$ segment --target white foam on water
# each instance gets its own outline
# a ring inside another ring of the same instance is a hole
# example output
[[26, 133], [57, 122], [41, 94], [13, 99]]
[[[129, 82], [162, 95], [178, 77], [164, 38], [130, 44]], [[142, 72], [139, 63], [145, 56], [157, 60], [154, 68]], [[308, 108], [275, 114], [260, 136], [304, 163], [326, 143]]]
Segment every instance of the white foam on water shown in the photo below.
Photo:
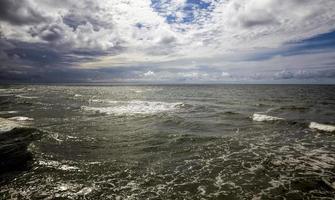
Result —
[[143, 90], [135, 89], [129, 89], [132, 91], [136, 93], [143, 93]]
[[94, 189], [95, 188], [89, 187], [85, 187], [83, 188], [79, 191], [75, 194], [82, 196], [85, 196], [92, 192]]
[[206, 193], [206, 187], [202, 186], [200, 186], [197, 188], [198, 192], [202, 195], [205, 195]]
[[14, 114], [19, 113], [19, 111], [0, 111], [0, 114]]
[[321, 130], [319, 131], [331, 132], [335, 132], [335, 127], [334, 125], [330, 125], [322, 124], [314, 122], [312, 122], [309, 124], [309, 128], [314, 129]]
[[47, 161], [41, 160], [37, 163], [40, 165], [51, 167], [59, 167], [57, 166], [61, 165], [61, 163], [57, 161]]
[[75, 94], [74, 97], [81, 97], [83, 95], [77, 94]]
[[7, 119], [1, 118], [0, 119], [0, 133], [2, 133], [10, 131], [14, 129], [14, 128], [18, 128], [23, 127], [23, 126], [17, 123]]
[[79, 170], [79, 168], [74, 166], [64, 165], [62, 165], [58, 168], [65, 171], [78, 170]]
[[110, 104], [121, 104], [125, 102], [120, 101], [108, 100], [106, 101], [104, 101]]
[[60, 138], [59, 134], [57, 133], [52, 133], [48, 135], [49, 137], [49, 138], [53, 139], [58, 142], [60, 143], [64, 141], [61, 139]]
[[108, 114], [119, 115], [125, 115], [144, 114], [153, 114], [157, 113], [170, 111], [178, 109], [178, 106], [182, 106], [184, 104], [180, 102], [174, 103], [161, 102], [139, 101], [108, 101], [108, 103], [113, 104], [112, 106], [104, 107], [94, 107], [82, 106], [82, 109], [87, 111], [91, 111]]
[[75, 140], [79, 138], [75, 136], [73, 136], [67, 135], [66, 138], [69, 139], [74, 139]]
[[267, 115], [256, 113], [254, 113], [252, 117], [253, 121], [263, 122], [270, 121], [275, 121], [284, 120], [284, 118], [275, 117]]
[[9, 120], [20, 121], [32, 121], [35, 119], [23, 116], [16, 116], [14, 117], [8, 118]]
[[41, 160], [37, 163], [40, 165], [53, 168], [58, 169], [65, 171], [80, 171], [80, 169], [78, 167], [72, 166], [65, 164], [63, 164], [57, 161], [51, 161]]
[[65, 191], [69, 189], [70, 188], [68, 185], [64, 184], [61, 184], [63, 185], [59, 185], [57, 188], [58, 191]]
[[104, 100], [96, 99], [90, 99], [89, 102], [98, 103], [102, 103], [103, 101]]
[[29, 96], [19, 95], [15, 95], [15, 97], [27, 99], [36, 99], [39, 97], [33, 96]]

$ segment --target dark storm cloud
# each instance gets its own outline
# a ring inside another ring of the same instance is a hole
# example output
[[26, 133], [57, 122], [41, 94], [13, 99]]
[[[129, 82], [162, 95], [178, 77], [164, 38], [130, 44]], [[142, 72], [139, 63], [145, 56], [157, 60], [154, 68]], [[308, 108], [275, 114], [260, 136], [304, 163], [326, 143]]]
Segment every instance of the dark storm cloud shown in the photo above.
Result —
[[32, 8], [28, 1], [24, 0], [1, 0], [0, 3], [0, 19], [1, 21], [5, 21], [15, 25], [32, 24], [40, 23], [41, 22], [46, 21], [46, 17], [45, 17], [39, 12]]
[[76, 51], [61, 49], [63, 48], [50, 48], [49, 44], [41, 43], [33, 43], [33, 44], [25, 42], [15, 41], [0, 39], [0, 83], [19, 82], [72, 82], [89, 81], [87, 80], [95, 76], [96, 72], [93, 70], [85, 70], [72, 68], [75, 63], [94, 60], [96, 56], [105, 55], [101, 52]]

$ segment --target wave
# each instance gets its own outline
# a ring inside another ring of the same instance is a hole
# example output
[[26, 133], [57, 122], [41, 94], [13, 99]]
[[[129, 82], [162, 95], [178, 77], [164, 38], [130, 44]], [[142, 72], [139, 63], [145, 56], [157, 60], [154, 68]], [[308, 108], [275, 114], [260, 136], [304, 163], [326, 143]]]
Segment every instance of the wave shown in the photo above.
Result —
[[[256, 113], [254, 115], [253, 113], [252, 119], [255, 121], [261, 122], [272, 121], [282, 121], [284, 120], [290, 123], [294, 123], [295, 124], [300, 122], [294, 121], [290, 121], [283, 118], [275, 117], [267, 115]], [[314, 129], [327, 132], [335, 132], [335, 125], [322, 124], [315, 122], [310, 122], [307, 128]], [[300, 123], [301, 125], [306, 126], [306, 123]]]
[[309, 128], [314, 129], [321, 130], [319, 131], [331, 132], [335, 132], [335, 127], [334, 125], [330, 125], [322, 124], [314, 122], [312, 122], [309, 124]]
[[69, 165], [68, 164], [64, 164], [57, 161], [45, 160], [39, 160], [38, 164], [42, 166], [53, 168], [65, 171], [70, 171], [74, 170], [76, 171], [80, 171], [80, 169], [78, 167]]
[[252, 117], [253, 121], [263, 122], [268, 121], [275, 121], [286, 120], [283, 118], [275, 117], [267, 115], [256, 113], [254, 113]]
[[24, 126], [8, 119], [0, 118], [0, 142], [1, 140], [0, 149], [0, 158], [1, 156], [0, 165], [0, 172], [15, 170], [20, 169], [23, 167], [27, 166], [28, 162], [32, 160], [32, 156], [28, 149], [28, 145], [35, 140], [40, 139], [42, 131], [32, 127]]
[[147, 114], [153, 114], [170, 111], [175, 110], [179, 108], [184, 105], [184, 104], [180, 102], [174, 103], [161, 102], [141, 101], [108, 101], [109, 104], [113, 104], [113, 106], [101, 107], [96, 107], [82, 106], [82, 109], [88, 111], [92, 111], [106, 114], [121, 115]]
[[19, 113], [19, 111], [0, 111], [0, 114], [14, 114]]
[[23, 116], [16, 116], [14, 117], [8, 118], [9, 120], [20, 121], [32, 121], [35, 119]]
[[16, 95], [14, 96], [18, 98], [29, 99], [36, 99], [39, 97], [33, 96], [28, 96], [20, 95]]

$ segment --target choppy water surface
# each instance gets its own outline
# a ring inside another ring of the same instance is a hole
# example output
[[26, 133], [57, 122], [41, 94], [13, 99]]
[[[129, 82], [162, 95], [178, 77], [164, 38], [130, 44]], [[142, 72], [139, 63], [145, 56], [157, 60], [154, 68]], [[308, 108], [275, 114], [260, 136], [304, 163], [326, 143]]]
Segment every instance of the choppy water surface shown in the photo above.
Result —
[[0, 117], [7, 118], [47, 131], [43, 138], [30, 147], [34, 155], [34, 164], [29, 168], [0, 186], [0, 199], [119, 199], [286, 199], [335, 199], [335, 134], [314, 129], [309, 127], [310, 122], [335, 125], [335, 86], [218, 85], [206, 86], [191, 86], [2, 86], [0, 90]]

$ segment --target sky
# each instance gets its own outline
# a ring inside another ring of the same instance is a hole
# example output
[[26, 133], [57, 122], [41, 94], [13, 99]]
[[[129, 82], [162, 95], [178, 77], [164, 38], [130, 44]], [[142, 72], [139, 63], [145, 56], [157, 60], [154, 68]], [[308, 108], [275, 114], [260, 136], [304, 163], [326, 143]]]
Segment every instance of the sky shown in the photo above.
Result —
[[0, 83], [88, 82], [175, 83], [316, 83], [335, 84], [335, 0], [106, 0], [102, 1], [90, 0], [0, 0]]

